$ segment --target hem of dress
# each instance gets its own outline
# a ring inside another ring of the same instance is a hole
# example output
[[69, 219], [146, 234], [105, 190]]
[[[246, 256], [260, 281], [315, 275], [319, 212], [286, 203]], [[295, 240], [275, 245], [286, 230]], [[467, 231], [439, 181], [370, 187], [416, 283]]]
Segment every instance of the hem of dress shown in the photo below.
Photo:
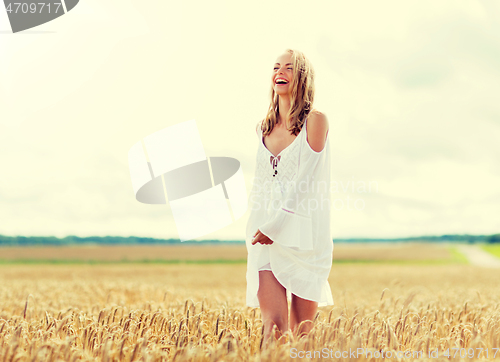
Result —
[[[285, 289], [287, 293], [287, 302], [288, 300], [288, 293], [290, 296], [293, 294], [303, 299], [310, 301], [316, 302], [318, 303], [318, 307], [323, 306], [325, 306], [334, 305], [333, 296], [330, 304], [330, 302], [327, 297], [327, 300], [322, 302], [314, 300], [309, 299], [301, 296], [296, 293], [292, 292], [289, 288], [287, 288], [284, 284], [276, 275], [273, 271], [271, 271], [276, 279]], [[327, 279], [325, 282], [328, 283]], [[331, 290], [330, 288], [330, 292], [331, 294]], [[259, 306], [260, 308], [260, 304], [259, 302]], [[256, 271], [259, 272], [259, 271], [260, 270]]]
[[[270, 262], [262, 266], [258, 269], [259, 273], [261, 271], [271, 271], [272, 273], [272, 267], [270, 263]], [[269, 268], [268, 266], [269, 264]]]
[[[335, 304], [333, 300], [331, 303], [327, 301], [328, 302], [322, 302], [324, 303], [318, 302], [318, 307], [323, 307], [336, 305]], [[249, 305], [249, 303], [246, 303], [246, 306], [250, 308], [260, 308], [260, 304], [253, 305]], [[291, 293], [294, 294], [296, 293]]]
[[313, 300], [306, 298], [305, 298], [301, 296], [296, 293], [290, 292], [292, 294], [296, 295], [296, 296], [308, 301], [316, 302], [318, 303], [318, 307], [325, 306], [334, 305], [334, 301], [333, 300], [330, 304], [328, 300], [326, 302], [322, 302]]

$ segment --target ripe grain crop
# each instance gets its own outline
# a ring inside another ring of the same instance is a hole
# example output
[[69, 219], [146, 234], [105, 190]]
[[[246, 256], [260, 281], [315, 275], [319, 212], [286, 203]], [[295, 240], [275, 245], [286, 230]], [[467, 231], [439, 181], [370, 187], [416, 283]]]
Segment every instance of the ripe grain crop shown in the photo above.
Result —
[[[314, 327], [308, 337], [301, 340], [288, 339], [285, 344], [262, 350], [260, 309], [245, 307], [245, 264], [202, 265], [198, 264], [159, 265], [4, 265], [0, 267], [0, 361], [225, 361], [260, 361], [299, 360], [292, 354], [330, 350], [333, 354], [332, 360], [345, 360], [349, 358], [335, 358], [334, 353], [359, 348], [374, 351], [423, 352], [421, 360], [444, 361], [443, 351], [450, 348], [474, 349], [476, 357], [480, 348], [492, 358], [495, 348], [500, 348], [500, 288], [492, 270], [460, 265], [428, 265], [334, 264], [330, 278], [335, 305], [319, 308]], [[440, 358], [429, 358], [428, 354], [438, 348]], [[370, 359], [362, 355], [357, 360], [388, 360], [382, 357]], [[316, 356], [313, 360], [330, 360]], [[457, 357], [450, 360], [464, 360]]]

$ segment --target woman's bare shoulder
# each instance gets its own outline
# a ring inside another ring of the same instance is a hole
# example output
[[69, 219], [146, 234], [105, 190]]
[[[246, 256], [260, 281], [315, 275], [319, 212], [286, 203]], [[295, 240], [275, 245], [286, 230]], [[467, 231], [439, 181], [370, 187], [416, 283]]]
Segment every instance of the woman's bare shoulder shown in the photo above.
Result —
[[326, 142], [326, 138], [329, 128], [329, 124], [328, 119], [325, 114], [317, 110], [313, 110], [308, 114], [307, 129], [307, 141], [312, 149], [316, 152], [320, 152], [324, 147]]
[[321, 112], [316, 109], [314, 109], [309, 112], [308, 118], [318, 118], [325, 117], [326, 119], [326, 115], [322, 112]]

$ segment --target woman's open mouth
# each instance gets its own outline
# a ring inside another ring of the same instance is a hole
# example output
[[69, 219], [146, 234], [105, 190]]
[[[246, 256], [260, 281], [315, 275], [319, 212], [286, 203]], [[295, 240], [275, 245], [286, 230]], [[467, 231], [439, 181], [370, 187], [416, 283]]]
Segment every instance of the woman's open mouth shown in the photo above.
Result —
[[282, 78], [278, 78], [275, 80], [275, 84], [278, 86], [283, 86], [288, 84], [288, 81], [286, 79]]

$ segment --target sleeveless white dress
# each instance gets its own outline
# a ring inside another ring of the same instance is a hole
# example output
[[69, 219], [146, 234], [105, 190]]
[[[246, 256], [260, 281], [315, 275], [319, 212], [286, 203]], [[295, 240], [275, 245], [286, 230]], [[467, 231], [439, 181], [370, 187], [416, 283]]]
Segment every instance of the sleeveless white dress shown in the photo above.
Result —
[[[314, 151], [307, 141], [307, 118], [300, 132], [290, 145], [275, 156], [265, 147], [260, 127], [258, 131], [258, 147], [255, 174], [248, 204], [251, 210], [246, 229], [246, 245], [248, 253], [246, 277], [247, 281], [246, 304], [250, 307], [260, 307], [257, 295], [259, 284], [259, 270], [271, 270], [278, 281], [286, 288], [288, 297], [292, 293], [304, 299], [318, 302], [318, 306], [334, 305], [333, 298], [328, 279], [332, 264], [333, 243], [330, 225], [331, 198], [330, 193], [330, 155], [329, 134], [324, 148], [319, 152]], [[274, 244], [264, 245], [259, 243], [252, 245], [252, 238], [258, 229], [272, 240]]]

